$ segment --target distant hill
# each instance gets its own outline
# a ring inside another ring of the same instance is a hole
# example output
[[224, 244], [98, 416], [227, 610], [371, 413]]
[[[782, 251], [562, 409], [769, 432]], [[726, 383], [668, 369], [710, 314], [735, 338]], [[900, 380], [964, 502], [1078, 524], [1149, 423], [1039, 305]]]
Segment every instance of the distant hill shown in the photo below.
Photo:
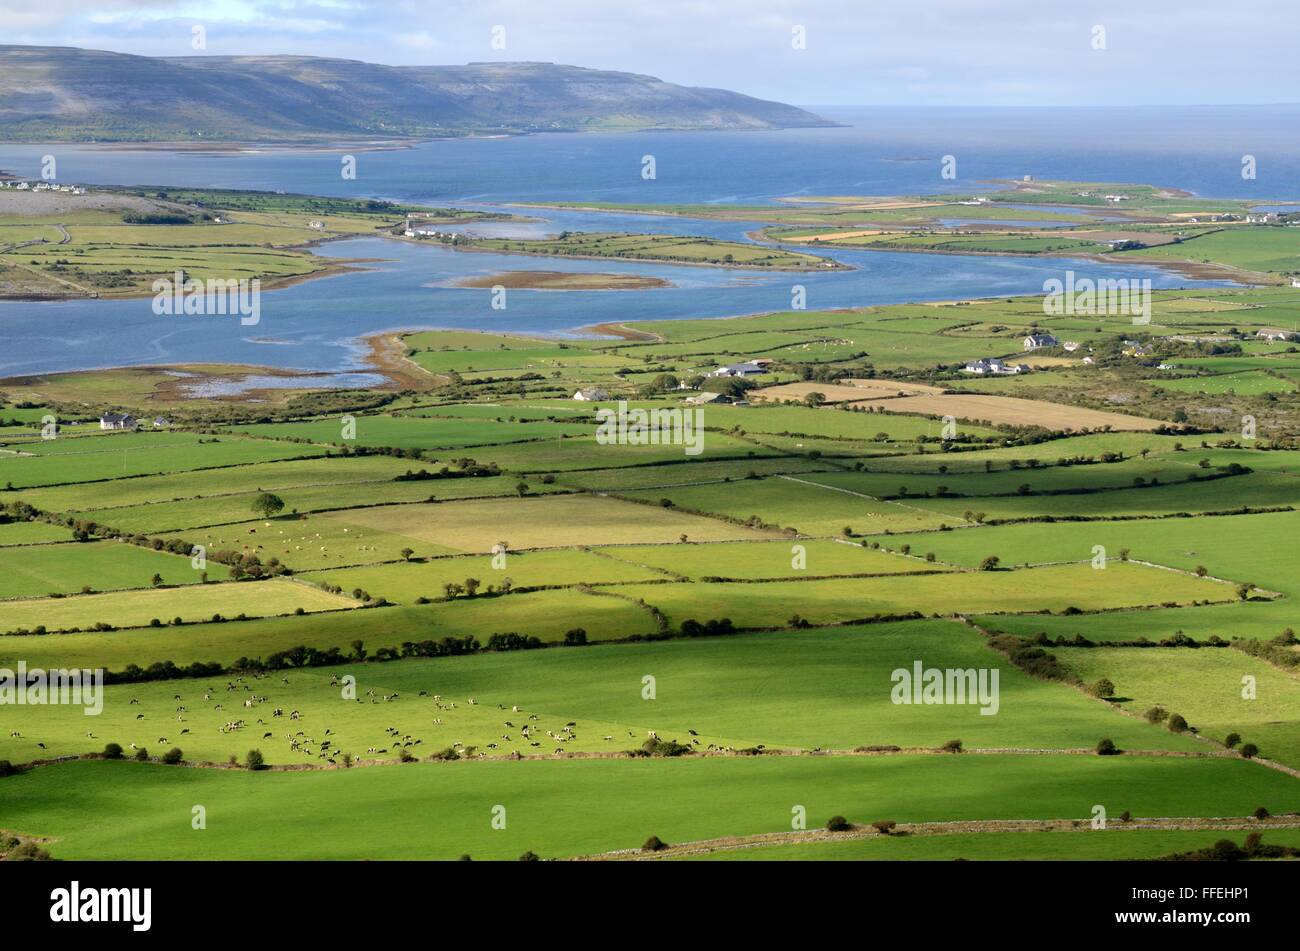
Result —
[[10, 141], [305, 141], [335, 138], [388, 138], [547, 131], [615, 130], [758, 129], [829, 126], [835, 124], [802, 109], [724, 90], [677, 86], [649, 76], [544, 63], [476, 63], [459, 66], [387, 66], [341, 59], [295, 56], [204, 56], [157, 58], [75, 48], [0, 45], [0, 139]]

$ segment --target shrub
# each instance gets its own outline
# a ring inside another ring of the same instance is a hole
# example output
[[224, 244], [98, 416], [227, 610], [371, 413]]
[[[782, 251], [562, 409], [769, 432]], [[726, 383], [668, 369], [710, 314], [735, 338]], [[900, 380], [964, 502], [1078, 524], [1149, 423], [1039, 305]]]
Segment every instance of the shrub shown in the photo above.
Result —
[[999, 556], [991, 555], [984, 558], [979, 565], [979, 570], [984, 571], [991, 571], [996, 569], [1000, 562]]
[[962, 740], [958, 739], [952, 739], [944, 742], [942, 749], [948, 752], [958, 753], [962, 752], [963, 746]]
[[1171, 714], [1168, 719], [1167, 728], [1170, 732], [1181, 733], [1188, 731], [1188, 725], [1186, 720], [1180, 714]]
[[399, 762], [406, 763], [415, 762], [416, 758], [409, 750], [404, 747], [398, 750]]
[[245, 764], [248, 769], [253, 771], [265, 769], [264, 756], [258, 749], [250, 749], [247, 753], [245, 759]]
[[525, 852], [519, 857], [519, 861], [528, 861], [533, 862], [540, 861], [540, 857], [535, 853], [530, 850]]
[[1144, 712], [1144, 718], [1151, 723], [1158, 723], [1162, 722], [1168, 718], [1169, 714], [1163, 707], [1157, 705]]
[[0, 761], [0, 778], [16, 775], [19, 771], [9, 760], [5, 759]]
[[117, 760], [123, 758], [123, 749], [118, 743], [110, 742], [105, 747], [102, 755], [104, 759]]
[[1096, 750], [1097, 755], [1117, 755], [1120, 751], [1116, 746], [1111, 738], [1103, 738], [1097, 743]]
[[1091, 688], [1093, 695], [1099, 698], [1108, 699], [1115, 695], [1115, 687], [1112, 681], [1106, 678], [1102, 678], [1095, 683]]
[[579, 646], [588, 644], [588, 638], [585, 629], [581, 628], [573, 628], [566, 632], [564, 639], [564, 643], [568, 646]]
[[847, 831], [853, 827], [844, 816], [837, 815], [832, 817], [827, 821], [826, 830], [834, 832]]
[[148, 760], [148, 751], [144, 748], [140, 748], [135, 751], [134, 759], [138, 762], [144, 762]]
[[1255, 809], [1252, 814], [1252, 817], [1257, 820], [1265, 820], [1270, 818], [1270, 813], [1265, 807], [1261, 806]]
[[640, 849], [645, 852], [656, 852], [666, 848], [668, 844], [664, 843], [658, 836], [651, 835], [645, 842]]
[[183, 754], [181, 749], [177, 747], [173, 747], [162, 756], [162, 762], [169, 765], [175, 765], [181, 763], [183, 758]]
[[876, 820], [871, 823], [872, 827], [879, 833], [883, 835], [890, 835], [896, 826], [896, 822], [892, 820]]

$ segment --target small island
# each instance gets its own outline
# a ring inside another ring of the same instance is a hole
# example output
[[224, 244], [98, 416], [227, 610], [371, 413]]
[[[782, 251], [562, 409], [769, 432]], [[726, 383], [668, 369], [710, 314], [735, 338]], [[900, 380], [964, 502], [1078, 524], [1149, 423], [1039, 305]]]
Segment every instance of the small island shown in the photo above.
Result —
[[464, 288], [491, 288], [499, 286], [511, 289], [560, 290], [637, 290], [674, 286], [670, 282], [660, 278], [636, 274], [596, 272], [588, 273], [541, 270], [516, 270], [487, 275], [479, 275], [458, 279], [453, 286]]

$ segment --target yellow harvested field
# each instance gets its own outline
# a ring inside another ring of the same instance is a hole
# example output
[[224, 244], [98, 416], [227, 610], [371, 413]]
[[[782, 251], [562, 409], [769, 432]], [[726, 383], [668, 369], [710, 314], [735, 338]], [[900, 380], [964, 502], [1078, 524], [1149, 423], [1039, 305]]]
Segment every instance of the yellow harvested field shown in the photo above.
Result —
[[53, 631], [77, 628], [89, 629], [99, 622], [106, 621], [118, 627], [145, 626], [155, 618], [165, 623], [178, 616], [189, 622], [206, 621], [216, 614], [232, 618], [244, 613], [251, 617], [265, 617], [292, 613], [300, 608], [307, 613], [355, 608], [358, 602], [293, 580], [279, 578], [255, 582], [190, 585], [172, 588], [156, 588], [52, 598], [7, 601], [0, 629], [6, 631], [43, 625]]
[[925, 385], [884, 380], [856, 379], [839, 384], [808, 382], [798, 382], [769, 387], [748, 392], [747, 398], [752, 402], [795, 400], [801, 401], [812, 392], [822, 393], [827, 403], [853, 402], [871, 398], [884, 399], [892, 397], [941, 394], [943, 389]]
[[850, 403], [854, 406], [875, 407], [898, 413], [914, 413], [939, 417], [949, 415], [962, 419], [992, 424], [1031, 425], [1062, 431], [1109, 427], [1118, 431], [1150, 431], [1166, 424], [1162, 421], [1036, 400], [1002, 396], [953, 394], [949, 395], [921, 395], [889, 400], [869, 400]]
[[857, 389], [870, 391], [874, 395], [883, 396], [892, 396], [904, 394], [938, 394], [943, 392], [943, 388], [930, 385], [892, 380], [864, 378], [851, 378], [843, 381]]
[[510, 549], [559, 548], [581, 545], [677, 543], [683, 534], [693, 541], [761, 540], [778, 534], [733, 525], [723, 521], [597, 495], [581, 494], [532, 498], [505, 498], [443, 503], [383, 506], [338, 513], [337, 518], [351, 526], [361, 526], [467, 552], [489, 553], [498, 542], [507, 542]]

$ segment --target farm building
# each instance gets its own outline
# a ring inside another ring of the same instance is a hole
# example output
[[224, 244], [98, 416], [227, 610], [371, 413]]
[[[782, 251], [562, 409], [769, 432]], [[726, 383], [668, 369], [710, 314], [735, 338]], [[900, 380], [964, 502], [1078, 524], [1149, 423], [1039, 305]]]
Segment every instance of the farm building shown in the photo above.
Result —
[[1054, 335], [1043, 333], [1029, 334], [1024, 340], [1023, 345], [1023, 351], [1028, 351], [1046, 347], [1052, 347], [1058, 345], [1058, 340]]
[[1010, 365], [997, 358], [983, 358], [966, 363], [963, 372], [983, 375], [1000, 374], [1017, 374], [1027, 372], [1030, 368], [1023, 364]]
[[575, 392], [573, 399], [580, 401], [599, 401], [608, 400], [610, 397], [607, 391], [599, 388], [584, 388]]
[[113, 412], [109, 412], [101, 415], [100, 420], [100, 426], [101, 430], [127, 430], [136, 428], [136, 420], [128, 414], [121, 414]]
[[714, 377], [745, 377], [763, 374], [767, 372], [767, 366], [756, 361], [720, 366], [715, 370], [707, 375]]

